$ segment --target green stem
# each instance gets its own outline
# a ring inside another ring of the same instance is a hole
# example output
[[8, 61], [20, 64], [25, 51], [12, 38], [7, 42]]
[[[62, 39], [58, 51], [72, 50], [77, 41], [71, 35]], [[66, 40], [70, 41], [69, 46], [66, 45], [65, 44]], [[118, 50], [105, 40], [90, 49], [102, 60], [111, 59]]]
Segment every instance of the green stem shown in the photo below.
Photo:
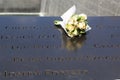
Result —
[[60, 25], [61, 21], [57, 20], [55, 20], [54, 23], [56, 25]]

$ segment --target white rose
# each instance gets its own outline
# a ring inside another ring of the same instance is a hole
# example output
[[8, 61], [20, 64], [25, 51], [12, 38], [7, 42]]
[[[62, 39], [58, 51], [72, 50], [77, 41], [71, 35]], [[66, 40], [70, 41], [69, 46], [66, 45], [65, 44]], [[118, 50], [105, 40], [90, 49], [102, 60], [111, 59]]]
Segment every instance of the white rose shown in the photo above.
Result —
[[78, 26], [79, 29], [82, 29], [83, 28], [83, 24], [81, 23], [79, 23]]
[[86, 21], [87, 19], [87, 15], [85, 14], [79, 14], [79, 16], [83, 17]]
[[72, 15], [72, 20], [77, 21], [78, 15], [74, 15], [73, 17]]
[[70, 31], [70, 32], [74, 30], [75, 28], [75, 27], [71, 25], [67, 25], [66, 29]]

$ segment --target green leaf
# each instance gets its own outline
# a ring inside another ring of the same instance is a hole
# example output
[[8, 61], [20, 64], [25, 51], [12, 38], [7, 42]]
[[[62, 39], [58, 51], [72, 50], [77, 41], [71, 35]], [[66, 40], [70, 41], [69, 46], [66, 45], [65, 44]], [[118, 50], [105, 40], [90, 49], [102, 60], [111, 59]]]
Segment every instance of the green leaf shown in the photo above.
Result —
[[80, 21], [81, 19], [81, 17], [79, 17], [78, 16], [77, 21]]

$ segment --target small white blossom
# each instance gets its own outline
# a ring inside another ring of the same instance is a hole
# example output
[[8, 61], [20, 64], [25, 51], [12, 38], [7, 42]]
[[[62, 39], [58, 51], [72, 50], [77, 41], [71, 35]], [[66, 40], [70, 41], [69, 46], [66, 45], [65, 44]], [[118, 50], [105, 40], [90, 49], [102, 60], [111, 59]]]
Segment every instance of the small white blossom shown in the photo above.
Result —
[[84, 24], [80, 23], [78, 24], [78, 28], [83, 29], [83, 25]]
[[79, 14], [79, 16], [80, 16], [86, 20], [87, 20], [87, 15], [85, 14]]

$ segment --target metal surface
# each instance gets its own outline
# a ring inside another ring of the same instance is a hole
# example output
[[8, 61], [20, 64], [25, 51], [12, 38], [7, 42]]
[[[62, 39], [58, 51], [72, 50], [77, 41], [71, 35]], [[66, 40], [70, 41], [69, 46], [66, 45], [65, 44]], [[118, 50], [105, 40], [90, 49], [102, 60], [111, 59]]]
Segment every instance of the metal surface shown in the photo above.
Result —
[[60, 18], [58, 17], [50, 17], [18, 16], [1, 16], [0, 19], [0, 80], [119, 80], [120, 76], [120, 39], [120, 17], [88, 17], [88, 21], [90, 26], [92, 27], [92, 30], [90, 31], [85, 35], [80, 38], [72, 39], [68, 38], [61, 28], [59, 27], [54, 26], [53, 21], [56, 20], [60, 20]]

